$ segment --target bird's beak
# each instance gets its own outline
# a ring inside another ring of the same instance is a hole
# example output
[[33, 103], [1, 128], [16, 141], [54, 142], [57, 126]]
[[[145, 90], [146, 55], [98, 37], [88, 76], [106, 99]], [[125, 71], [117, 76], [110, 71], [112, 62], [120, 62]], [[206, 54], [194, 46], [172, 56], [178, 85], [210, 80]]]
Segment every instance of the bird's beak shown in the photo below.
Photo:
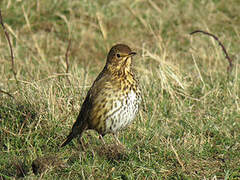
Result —
[[136, 52], [131, 52], [127, 55], [130, 57], [131, 57], [137, 54]]

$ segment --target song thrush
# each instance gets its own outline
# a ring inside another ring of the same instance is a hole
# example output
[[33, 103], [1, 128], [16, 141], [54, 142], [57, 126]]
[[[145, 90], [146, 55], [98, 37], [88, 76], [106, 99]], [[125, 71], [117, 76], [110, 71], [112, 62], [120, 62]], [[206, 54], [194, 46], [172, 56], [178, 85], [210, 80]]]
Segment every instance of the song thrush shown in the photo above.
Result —
[[83, 131], [89, 129], [93, 129], [97, 131], [101, 137], [108, 133], [113, 133], [114, 135], [120, 130], [128, 126], [134, 119], [138, 111], [141, 100], [140, 90], [138, 84], [138, 82], [135, 78], [131, 66], [132, 57], [137, 53], [131, 51], [131, 50], [127, 45], [121, 44], [117, 44], [111, 48], [108, 54], [106, 63], [102, 71], [98, 76], [94, 82], [92, 86], [88, 92], [86, 97], [83, 103], [79, 114], [76, 121], [73, 126], [71, 132], [67, 137], [65, 141], [61, 144], [61, 148], [66, 145], [74, 138], [82, 135]]

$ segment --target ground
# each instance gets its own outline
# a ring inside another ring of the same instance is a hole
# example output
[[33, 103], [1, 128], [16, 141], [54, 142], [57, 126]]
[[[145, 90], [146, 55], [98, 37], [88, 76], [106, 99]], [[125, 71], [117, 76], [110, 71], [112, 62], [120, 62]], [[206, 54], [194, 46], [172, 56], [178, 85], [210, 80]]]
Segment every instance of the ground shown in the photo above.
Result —
[[[240, 179], [240, 89], [239, 61], [240, 27], [240, 2], [236, 0], [174, 0], [164, 1], [150, 0], [88, 1], [82, 0], [42, 1], [4, 0], [0, 2], [4, 24], [9, 34], [14, 55], [14, 66], [12, 66], [9, 46], [2, 27], [0, 33], [0, 179], [24, 178], [29, 179], [189, 179]], [[74, 140], [67, 146], [61, 149], [59, 146], [70, 131], [86, 94], [92, 83], [105, 64], [107, 54], [110, 48], [117, 43], [125, 43], [137, 52], [133, 64], [143, 91], [143, 102], [138, 116], [132, 125], [118, 134], [123, 146], [117, 145], [112, 135], [104, 136], [107, 145], [103, 145], [95, 131], [86, 131], [83, 135], [85, 150], [80, 146], [79, 139]], [[231, 72], [227, 72], [228, 62], [221, 48], [216, 40], [201, 33], [189, 35], [194, 30], [203, 30], [216, 35], [225, 47], [234, 65]]]

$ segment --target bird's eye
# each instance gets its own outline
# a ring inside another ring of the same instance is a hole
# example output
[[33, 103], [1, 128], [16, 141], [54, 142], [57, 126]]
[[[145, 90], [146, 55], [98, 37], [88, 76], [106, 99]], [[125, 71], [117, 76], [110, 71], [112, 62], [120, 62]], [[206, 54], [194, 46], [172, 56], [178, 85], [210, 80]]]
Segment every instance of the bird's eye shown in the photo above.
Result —
[[120, 58], [121, 57], [119, 53], [116, 54], [117, 58]]

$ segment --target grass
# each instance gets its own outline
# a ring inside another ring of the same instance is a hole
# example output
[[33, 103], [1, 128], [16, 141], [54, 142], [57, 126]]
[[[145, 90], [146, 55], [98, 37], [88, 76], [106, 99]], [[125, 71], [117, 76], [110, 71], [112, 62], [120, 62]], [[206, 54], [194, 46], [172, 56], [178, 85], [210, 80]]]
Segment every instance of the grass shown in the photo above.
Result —
[[[11, 37], [13, 47], [18, 83], [14, 79], [8, 45], [2, 29], [0, 33], [0, 89], [11, 93], [14, 99], [1, 92], [0, 97], [0, 179], [10, 179], [23, 177], [27, 179], [162, 179], [240, 179], [240, 103], [239, 99], [240, 91], [239, 59], [240, 5], [237, 0], [222, 1], [218, 0], [203, 0], [157, 1], [151, 0], [131, 1], [46, 1], [17, 1], [3, 0], [0, 4], [5, 25]], [[103, 147], [95, 131], [86, 131], [83, 136], [86, 148], [83, 152], [77, 139], [61, 150], [58, 146], [69, 132], [87, 92], [96, 76], [103, 68], [109, 48], [116, 43], [126, 43], [139, 54], [134, 59], [134, 66], [138, 74], [144, 98], [139, 115], [131, 126], [119, 134], [119, 138], [126, 148], [117, 147], [111, 134], [104, 137], [108, 145]], [[226, 71], [228, 64], [218, 43], [211, 38], [201, 34], [189, 35], [189, 33], [197, 29], [208, 31], [219, 37], [234, 61], [234, 70], [228, 75]], [[69, 53], [69, 73], [66, 74], [65, 55], [69, 39], [71, 39], [71, 47]]]

